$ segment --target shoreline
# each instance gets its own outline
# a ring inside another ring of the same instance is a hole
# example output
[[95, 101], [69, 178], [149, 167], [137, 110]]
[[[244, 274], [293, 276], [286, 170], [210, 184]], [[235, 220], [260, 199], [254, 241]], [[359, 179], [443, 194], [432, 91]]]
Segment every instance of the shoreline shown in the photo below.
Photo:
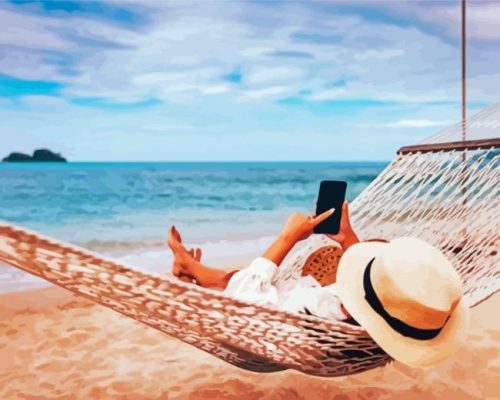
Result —
[[110, 310], [74, 295], [64, 289], [53, 286], [31, 290], [0, 294], [0, 398], [73, 399], [191, 399], [214, 398], [237, 399], [312, 399], [331, 398], [348, 399], [369, 398], [374, 399], [395, 397], [408, 399], [435, 398], [472, 399], [494, 398], [499, 388], [497, 378], [500, 372], [498, 341], [500, 337], [500, 325], [492, 317], [500, 305], [499, 293], [472, 310], [467, 344], [459, 352], [437, 366], [425, 369], [410, 368], [396, 362], [387, 366], [356, 375], [338, 378], [316, 378], [292, 371], [269, 374], [258, 374], [238, 369], [192, 347]]
[[[203, 251], [203, 262], [208, 265], [224, 269], [243, 268], [264, 251], [272, 240], [272, 235], [253, 239], [232, 238], [234, 240], [222, 240], [200, 243], [193, 241], [186, 241], [186, 247], [201, 247]], [[173, 259], [172, 254], [165, 244], [154, 246], [147, 245], [132, 247], [126, 245], [119, 249], [107, 246], [100, 248], [96, 246], [87, 246], [79, 244], [77, 246], [82, 247], [132, 268], [151, 274], [162, 276], [170, 271]], [[20, 292], [49, 287], [50, 283], [4, 262], [0, 261], [0, 295], [13, 292]]]

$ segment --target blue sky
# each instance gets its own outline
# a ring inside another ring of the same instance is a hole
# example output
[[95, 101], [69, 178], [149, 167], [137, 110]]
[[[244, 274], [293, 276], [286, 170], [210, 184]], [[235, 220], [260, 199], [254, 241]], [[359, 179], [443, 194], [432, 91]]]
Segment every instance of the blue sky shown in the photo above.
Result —
[[[401, 145], [415, 143], [456, 121], [460, 115], [460, 92], [459, 1], [453, 1], [221, 1], [5, 1], [0, 3], [0, 120], [0, 155], [47, 146], [75, 160], [390, 160]], [[469, 95], [471, 112], [498, 100], [500, 89], [500, 3], [493, 1], [469, 1]]]

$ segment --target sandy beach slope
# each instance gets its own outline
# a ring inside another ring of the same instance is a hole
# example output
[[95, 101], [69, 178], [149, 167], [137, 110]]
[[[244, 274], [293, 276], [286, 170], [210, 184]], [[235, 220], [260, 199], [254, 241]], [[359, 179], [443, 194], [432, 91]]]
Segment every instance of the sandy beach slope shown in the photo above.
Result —
[[242, 371], [178, 341], [105, 308], [74, 296], [63, 289], [53, 287], [0, 295], [0, 400], [25, 399], [304, 399], [431, 399], [496, 399], [500, 393], [500, 360], [499, 355], [500, 325], [498, 315], [500, 295], [496, 295], [473, 310], [471, 328], [468, 334], [468, 345], [440, 365], [427, 369], [414, 369], [395, 363], [386, 367], [349, 377], [324, 379], [311, 377], [291, 371], [265, 375]]

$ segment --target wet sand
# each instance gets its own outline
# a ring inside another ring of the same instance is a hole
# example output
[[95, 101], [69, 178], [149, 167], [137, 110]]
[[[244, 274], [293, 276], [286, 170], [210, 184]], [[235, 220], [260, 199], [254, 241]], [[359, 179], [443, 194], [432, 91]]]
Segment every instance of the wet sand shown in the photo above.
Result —
[[63, 289], [52, 287], [0, 295], [0, 400], [25, 399], [304, 399], [441, 399], [497, 399], [500, 392], [500, 321], [498, 314], [500, 294], [496, 295], [474, 309], [466, 346], [446, 361], [432, 368], [418, 369], [407, 367], [396, 362], [388, 366], [349, 377], [335, 378], [315, 378], [291, 371], [269, 374], [258, 374], [244, 371], [220, 361], [179, 341], [88, 301], [74, 296]]

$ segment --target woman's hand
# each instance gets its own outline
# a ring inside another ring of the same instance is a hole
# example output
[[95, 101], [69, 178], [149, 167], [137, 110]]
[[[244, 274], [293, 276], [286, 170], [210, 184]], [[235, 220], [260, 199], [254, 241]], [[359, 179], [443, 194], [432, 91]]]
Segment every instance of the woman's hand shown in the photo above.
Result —
[[307, 238], [313, 233], [313, 229], [320, 223], [326, 219], [333, 214], [334, 210], [333, 208], [328, 210], [317, 216], [308, 216], [304, 214], [297, 213], [293, 213], [289, 218], [286, 223], [282, 231], [282, 236], [288, 240], [292, 241], [294, 243], [303, 240]]
[[340, 224], [340, 228], [339, 233], [334, 235], [328, 233], [326, 236], [333, 240], [337, 241], [341, 246], [345, 250], [354, 244], [358, 243], [359, 240], [352, 227], [350, 222], [348, 204], [346, 200], [342, 207], [342, 212]]
[[273, 262], [278, 266], [282, 263], [283, 260], [298, 241], [305, 239], [313, 232], [314, 227], [327, 218], [335, 211], [331, 209], [315, 217], [308, 216], [303, 214], [295, 213], [290, 216], [281, 233], [273, 242], [261, 256]]

